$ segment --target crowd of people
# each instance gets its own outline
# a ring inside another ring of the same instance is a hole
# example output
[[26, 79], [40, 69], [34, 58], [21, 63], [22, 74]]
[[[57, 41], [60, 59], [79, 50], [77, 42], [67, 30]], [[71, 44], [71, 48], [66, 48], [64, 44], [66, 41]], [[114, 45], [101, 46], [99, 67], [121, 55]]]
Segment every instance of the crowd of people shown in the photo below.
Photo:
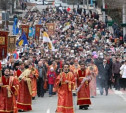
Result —
[[[79, 109], [83, 109], [87, 110], [91, 102], [90, 97], [92, 98], [96, 97], [96, 87], [98, 87], [102, 96], [104, 93], [104, 87], [105, 89], [105, 95], [107, 96], [109, 92], [108, 91], [109, 88], [114, 88], [119, 91], [122, 87], [125, 91], [126, 85], [126, 77], [125, 73], [126, 69], [126, 44], [118, 37], [113, 37], [113, 35], [108, 29], [105, 23], [99, 20], [99, 15], [95, 12], [92, 11], [88, 12], [82, 9], [69, 9], [69, 10], [51, 7], [47, 7], [41, 11], [30, 11], [29, 9], [24, 18], [18, 21], [18, 26], [22, 24], [26, 24], [35, 29], [35, 25], [41, 21], [42, 28], [41, 28], [39, 40], [37, 41], [35, 40], [35, 36], [30, 36], [28, 41], [28, 45], [21, 46], [17, 46], [16, 50], [19, 55], [18, 59], [15, 58], [13, 54], [9, 54], [7, 58], [3, 60], [7, 62], [2, 63], [2, 75], [0, 79], [0, 113], [16, 113], [19, 111], [27, 111], [32, 110], [31, 105], [37, 95], [39, 97], [44, 97], [44, 95], [49, 89], [49, 98], [58, 93], [58, 104], [56, 112], [67, 113], [74, 113], [73, 102], [73, 96], [76, 96], [75, 90], [77, 93], [77, 105], [79, 105]], [[55, 33], [49, 37], [52, 43], [54, 50], [53, 50], [48, 47], [48, 43], [43, 43], [43, 36], [44, 32], [48, 32], [46, 25], [46, 23], [55, 23]]]

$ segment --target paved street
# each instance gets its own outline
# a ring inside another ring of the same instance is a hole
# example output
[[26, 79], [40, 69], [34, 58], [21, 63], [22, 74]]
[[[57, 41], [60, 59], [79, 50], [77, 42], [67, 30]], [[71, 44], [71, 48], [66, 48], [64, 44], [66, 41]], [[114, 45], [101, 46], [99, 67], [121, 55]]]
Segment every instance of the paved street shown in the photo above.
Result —
[[[76, 104], [76, 97], [72, 97], [74, 98], [74, 103], [75, 113], [84, 113], [82, 112], [89, 113], [126, 113], [126, 91], [119, 91], [109, 90], [109, 94], [108, 96], [102, 95], [104, 96], [99, 95], [99, 91], [97, 91], [98, 95], [96, 98], [92, 99], [90, 100], [92, 100], [92, 104], [89, 109], [90, 110], [85, 111], [81, 110], [79, 110], [77, 105]], [[28, 112], [30, 113], [55, 113], [55, 112], [57, 105], [57, 96], [49, 97], [48, 98], [48, 94], [47, 92], [44, 98], [36, 98], [36, 100], [33, 100], [33, 111]]]

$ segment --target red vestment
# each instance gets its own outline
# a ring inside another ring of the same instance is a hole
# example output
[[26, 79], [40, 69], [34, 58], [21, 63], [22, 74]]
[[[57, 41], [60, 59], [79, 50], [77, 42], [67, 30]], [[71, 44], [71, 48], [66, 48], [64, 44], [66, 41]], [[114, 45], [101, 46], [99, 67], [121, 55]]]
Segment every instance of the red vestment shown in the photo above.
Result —
[[80, 65], [77, 65], [77, 68], [75, 65], [74, 63], [74, 65], [70, 65], [70, 71], [74, 74], [75, 80], [75, 84], [74, 91], [77, 87], [77, 74], [79, 69], [80, 71]]
[[34, 70], [31, 76], [32, 88], [32, 97], [35, 97], [37, 94], [37, 80], [39, 75], [38, 70], [34, 68]]
[[19, 93], [18, 94], [19, 90], [19, 79], [18, 81], [17, 77], [11, 76], [11, 79], [14, 80], [16, 84], [15, 88], [16, 90], [15, 89], [15, 94], [13, 96], [14, 108], [14, 113], [18, 113], [17, 104], [17, 97]]
[[[86, 81], [82, 86], [79, 91], [77, 95], [77, 105], [90, 105], [91, 104], [90, 97], [90, 92], [89, 85], [89, 81]], [[80, 69], [78, 72], [77, 83], [78, 88], [81, 84], [81, 82], [82, 82], [84, 77], [88, 76], [88, 71], [86, 70], [82, 72]]]
[[15, 96], [17, 89], [17, 83], [14, 78], [15, 77], [11, 77], [7, 78], [4, 76], [2, 76], [2, 80], [3, 86], [0, 87], [0, 113], [13, 113], [11, 112], [15, 113], [14, 110], [14, 104], [13, 97]]
[[21, 75], [22, 71], [18, 69], [16, 72], [17, 72], [17, 77], [19, 77]]
[[[75, 80], [73, 74], [70, 72], [66, 74], [67, 73], [62, 72], [57, 78], [54, 86], [56, 88], [58, 88], [58, 103], [56, 112], [59, 113], [74, 113], [73, 104], [72, 89], [74, 88]], [[70, 81], [67, 83], [64, 81], [66, 80]], [[61, 83], [60, 78], [62, 78], [62, 82]]]
[[[19, 86], [19, 94], [17, 100], [17, 108], [21, 110], [27, 111], [32, 110], [31, 104], [32, 102], [32, 95], [29, 90], [29, 88], [29, 86], [31, 90], [32, 90], [31, 83], [30, 86], [28, 85], [28, 81], [31, 82], [31, 79], [27, 77], [31, 74], [28, 72], [31, 72], [27, 69], [23, 72], [22, 73], [20, 76], [22, 76]], [[20, 80], [20, 77], [19, 78]]]

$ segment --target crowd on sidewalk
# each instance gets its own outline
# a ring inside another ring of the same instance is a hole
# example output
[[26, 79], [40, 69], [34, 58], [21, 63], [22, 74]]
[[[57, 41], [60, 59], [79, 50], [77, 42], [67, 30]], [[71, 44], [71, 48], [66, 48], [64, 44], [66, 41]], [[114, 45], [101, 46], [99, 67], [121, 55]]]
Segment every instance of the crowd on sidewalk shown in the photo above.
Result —
[[[100, 94], [103, 95], [104, 93], [104, 87], [105, 89], [105, 95], [107, 96], [109, 92], [108, 91], [109, 88], [114, 88], [119, 91], [122, 87], [125, 91], [126, 85], [126, 45], [120, 37], [113, 37], [114, 35], [109, 32], [106, 24], [99, 20], [99, 15], [92, 11], [86, 13], [86, 11], [82, 9], [62, 9], [56, 8], [48, 7], [40, 11], [30, 11], [29, 9], [24, 18], [18, 20], [17, 27], [23, 24], [27, 24], [34, 32], [36, 24], [41, 24], [40, 36], [38, 40], [39, 41], [35, 40], [35, 35], [30, 35], [29, 33], [28, 44], [21, 46], [17, 46], [16, 49], [17, 53], [15, 58], [15, 54], [8, 54], [7, 58], [1, 61], [2, 76], [0, 78], [0, 113], [16, 113], [19, 111], [27, 111], [32, 110], [31, 104], [34, 100], [36, 96], [44, 98], [44, 95], [48, 89], [50, 98], [57, 93], [58, 95], [58, 104], [56, 112], [67, 113], [74, 113], [72, 95], [72, 91], [77, 91], [77, 104], [79, 105], [79, 109], [83, 109], [87, 110], [91, 102], [90, 97], [96, 97], [96, 87], [100, 88]], [[46, 24], [48, 23], [55, 23], [55, 33], [49, 36], [50, 41], [52, 42], [51, 47], [49, 46], [48, 42], [44, 42], [44, 32], [49, 33]], [[21, 35], [20, 31], [18, 35]]]

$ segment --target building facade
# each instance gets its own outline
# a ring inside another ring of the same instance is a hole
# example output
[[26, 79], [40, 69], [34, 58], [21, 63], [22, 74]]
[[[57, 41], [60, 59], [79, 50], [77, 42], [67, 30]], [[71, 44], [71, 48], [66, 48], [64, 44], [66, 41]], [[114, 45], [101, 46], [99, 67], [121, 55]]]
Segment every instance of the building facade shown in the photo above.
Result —
[[9, 12], [11, 13], [9, 14], [13, 14], [14, 13], [14, 9], [15, 10], [19, 7], [21, 7], [20, 2], [23, 0], [0, 0], [0, 9], [1, 11], [5, 11], [5, 10]]

